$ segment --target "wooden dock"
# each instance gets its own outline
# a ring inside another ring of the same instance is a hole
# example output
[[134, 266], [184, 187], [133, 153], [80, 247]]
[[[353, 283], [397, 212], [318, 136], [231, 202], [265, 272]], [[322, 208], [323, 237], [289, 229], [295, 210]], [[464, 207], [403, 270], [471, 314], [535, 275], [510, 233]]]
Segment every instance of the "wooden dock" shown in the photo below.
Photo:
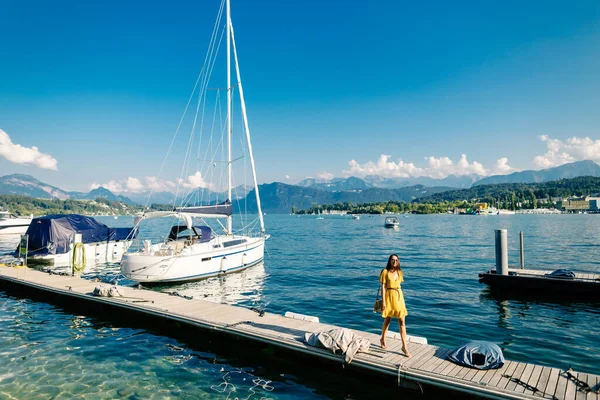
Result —
[[[47, 295], [56, 296], [69, 300], [76, 299], [80, 303], [110, 307], [112, 311], [133, 312], [138, 315], [172, 321], [220, 334], [231, 335], [256, 343], [268, 344], [317, 361], [342, 364], [344, 356], [306, 345], [302, 340], [306, 332], [318, 332], [336, 328], [331, 325], [266, 313], [261, 315], [249, 309], [195, 299], [188, 299], [154, 291], [127, 287], [118, 287], [124, 297], [100, 297], [92, 295], [93, 289], [101, 283], [69, 276], [54, 275], [27, 268], [0, 267], [0, 286], [38, 291]], [[419, 387], [426, 392], [431, 387], [455, 393], [466, 393], [480, 397], [499, 399], [572, 399], [599, 400], [600, 376], [586, 373], [568, 372], [549, 367], [508, 360], [502, 368], [487, 371], [463, 367], [446, 360], [449, 349], [413, 342], [408, 344], [412, 357], [407, 359], [401, 351], [401, 340], [388, 337], [388, 350], [383, 350], [377, 345], [372, 345], [369, 353], [358, 353], [349, 366], [357, 373], [363, 371], [378, 375], [403, 387]], [[377, 334], [353, 330], [358, 335], [378, 344]]]
[[600, 275], [589, 273], [575, 273], [575, 277], [571, 279], [565, 278], [555, 278], [548, 276], [552, 271], [544, 270], [539, 270], [508, 268], [508, 275], [496, 274], [495, 268], [479, 275], [480, 282], [485, 283], [497, 288], [514, 291], [521, 291], [525, 293], [530, 293], [533, 291], [550, 294], [554, 296], [567, 296], [575, 298], [590, 299], [600, 300]]

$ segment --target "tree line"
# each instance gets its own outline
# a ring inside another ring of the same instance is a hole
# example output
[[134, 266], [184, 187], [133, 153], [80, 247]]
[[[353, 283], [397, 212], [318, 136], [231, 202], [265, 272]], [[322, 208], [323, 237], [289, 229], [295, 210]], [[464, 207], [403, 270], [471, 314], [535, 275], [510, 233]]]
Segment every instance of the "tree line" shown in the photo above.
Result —
[[415, 199], [410, 202], [394, 201], [356, 204], [349, 202], [319, 205], [315, 204], [309, 209], [299, 211], [293, 207], [292, 212], [300, 214], [307, 214], [332, 211], [344, 211], [354, 214], [413, 213], [421, 214], [442, 213], [455, 208], [471, 208], [477, 203], [487, 203], [501, 209], [517, 210], [521, 209], [546, 208], [553, 207], [557, 198], [579, 197], [594, 195], [600, 192], [600, 177], [591, 177], [587, 176], [540, 183], [511, 183], [474, 186], [468, 189], [451, 190]]

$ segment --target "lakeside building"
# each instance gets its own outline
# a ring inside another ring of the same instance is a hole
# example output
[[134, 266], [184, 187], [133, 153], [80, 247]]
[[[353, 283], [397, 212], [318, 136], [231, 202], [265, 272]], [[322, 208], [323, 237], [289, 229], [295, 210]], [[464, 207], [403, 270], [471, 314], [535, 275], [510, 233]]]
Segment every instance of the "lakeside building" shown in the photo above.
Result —
[[322, 214], [329, 215], [344, 215], [348, 214], [348, 211], [342, 210], [323, 210]]
[[600, 197], [591, 197], [588, 199], [589, 203], [589, 211], [596, 212], [600, 212]]
[[570, 213], [582, 212], [586, 211], [595, 212], [599, 212], [600, 201], [600, 197], [595, 197], [586, 196], [582, 197], [574, 197], [561, 200], [557, 202], [557, 208], [565, 212]]

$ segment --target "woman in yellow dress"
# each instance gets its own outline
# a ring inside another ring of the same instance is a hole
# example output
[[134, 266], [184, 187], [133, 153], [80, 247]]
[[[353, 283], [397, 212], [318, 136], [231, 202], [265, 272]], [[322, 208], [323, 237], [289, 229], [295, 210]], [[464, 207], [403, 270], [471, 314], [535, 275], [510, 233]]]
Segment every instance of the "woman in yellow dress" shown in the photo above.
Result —
[[402, 343], [402, 350], [407, 357], [411, 357], [407, 346], [405, 318], [408, 313], [406, 308], [402, 291], [400, 285], [404, 281], [399, 259], [398, 254], [392, 254], [389, 258], [386, 268], [380, 273], [380, 281], [382, 285], [382, 291], [383, 307], [382, 316], [384, 320], [382, 327], [382, 334], [380, 340], [381, 348], [386, 349], [385, 337], [392, 317], [396, 317], [398, 320]]

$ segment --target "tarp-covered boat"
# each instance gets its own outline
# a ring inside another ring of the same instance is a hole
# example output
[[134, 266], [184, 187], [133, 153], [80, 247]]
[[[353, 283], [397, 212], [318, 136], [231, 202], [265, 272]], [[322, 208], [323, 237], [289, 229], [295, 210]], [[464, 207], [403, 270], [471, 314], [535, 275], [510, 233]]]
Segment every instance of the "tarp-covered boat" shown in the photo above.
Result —
[[[68, 214], [66, 215], [51, 215], [34, 218], [26, 232], [28, 239], [27, 259], [29, 264], [46, 264], [58, 266], [66, 266], [71, 265], [73, 257], [74, 241], [75, 234], [81, 234], [82, 253], [79, 257], [85, 259], [85, 263], [90, 264], [102, 262], [118, 262], [137, 234], [135, 228], [110, 228], [90, 217], [76, 214]], [[18, 248], [14, 256], [18, 256]]]

